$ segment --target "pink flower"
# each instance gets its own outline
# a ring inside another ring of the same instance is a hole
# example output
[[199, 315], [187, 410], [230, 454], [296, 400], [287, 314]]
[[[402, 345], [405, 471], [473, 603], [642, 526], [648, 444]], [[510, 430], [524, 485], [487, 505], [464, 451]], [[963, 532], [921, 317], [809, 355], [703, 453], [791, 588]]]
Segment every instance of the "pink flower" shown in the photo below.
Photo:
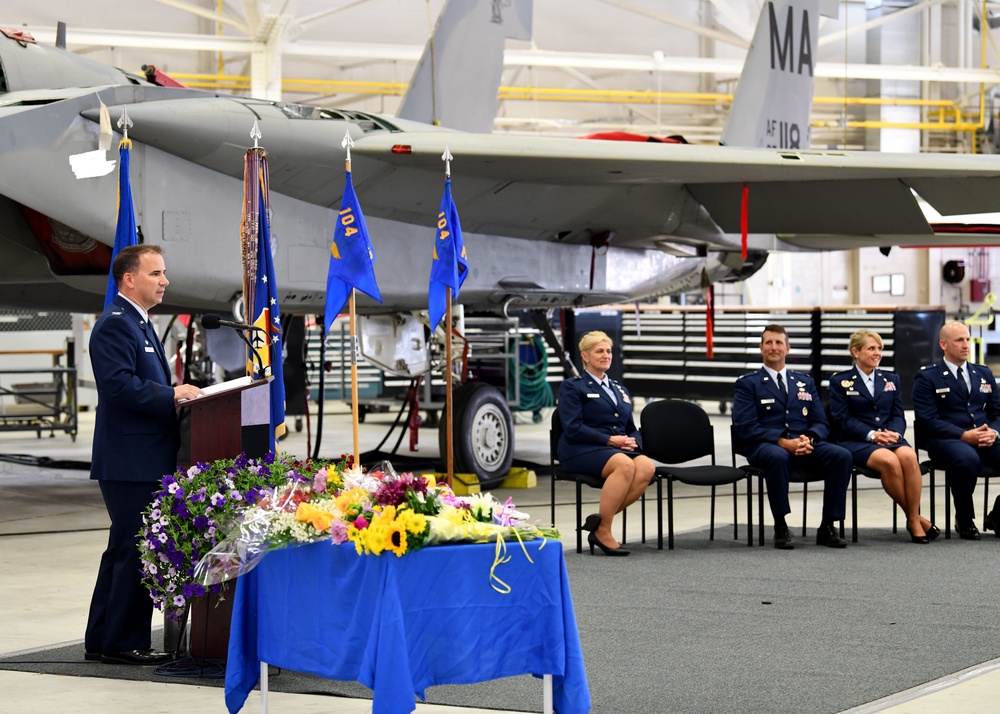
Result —
[[334, 520], [330, 529], [332, 540], [334, 544], [341, 544], [347, 541], [347, 526], [342, 520]]
[[362, 514], [356, 518], [353, 523], [354, 527], [360, 530], [366, 529], [369, 524]]

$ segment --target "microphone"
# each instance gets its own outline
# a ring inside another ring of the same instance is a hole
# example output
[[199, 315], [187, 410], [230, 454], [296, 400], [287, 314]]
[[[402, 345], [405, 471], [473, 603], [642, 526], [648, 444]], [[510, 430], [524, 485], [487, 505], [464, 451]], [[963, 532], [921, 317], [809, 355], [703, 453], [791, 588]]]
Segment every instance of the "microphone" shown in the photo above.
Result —
[[250, 330], [261, 332], [266, 335], [266, 331], [259, 327], [252, 325], [225, 320], [221, 319], [217, 314], [211, 313], [202, 314], [201, 323], [202, 327], [206, 329], [217, 329], [220, 327], [229, 327], [235, 329], [241, 338], [249, 348], [254, 357], [259, 369], [257, 378], [264, 379], [266, 374], [262, 358], [258, 351], [253, 345], [244, 332]]
[[264, 331], [263, 329], [257, 326], [248, 324], [235, 322], [221, 319], [217, 314], [211, 313], [207, 313], [202, 316], [201, 321], [201, 325], [206, 329], [217, 329], [220, 327], [227, 327], [243, 331], [249, 330]]

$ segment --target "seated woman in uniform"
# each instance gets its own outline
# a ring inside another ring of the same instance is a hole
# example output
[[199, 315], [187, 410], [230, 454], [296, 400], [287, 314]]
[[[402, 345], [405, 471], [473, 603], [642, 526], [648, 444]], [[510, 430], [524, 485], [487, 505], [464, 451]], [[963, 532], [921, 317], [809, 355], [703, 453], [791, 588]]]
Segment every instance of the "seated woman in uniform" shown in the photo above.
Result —
[[563, 430], [557, 449], [559, 461], [568, 470], [604, 478], [598, 513], [588, 516], [583, 526], [587, 531], [591, 554], [596, 546], [607, 555], [623, 556], [629, 553], [612, 535], [611, 527], [614, 516], [639, 499], [651, 480], [656, 466], [649, 458], [641, 454], [642, 447], [641, 436], [633, 421], [631, 397], [621, 384], [608, 378], [607, 373], [612, 361], [612, 341], [604, 332], [594, 331], [584, 335], [578, 343], [584, 370], [581, 376], [566, 380], [560, 388], [558, 409]]
[[922, 476], [915, 452], [902, 437], [906, 427], [898, 374], [877, 369], [882, 357], [883, 340], [875, 331], [861, 329], [851, 335], [849, 347], [856, 364], [852, 369], [832, 376], [830, 380], [830, 406], [831, 422], [838, 437], [838, 443], [852, 452], [855, 464], [869, 468], [880, 474], [883, 488], [904, 511], [907, 522], [906, 527], [912, 542], [924, 544], [939, 535], [940, 530], [919, 514], [922, 484]]

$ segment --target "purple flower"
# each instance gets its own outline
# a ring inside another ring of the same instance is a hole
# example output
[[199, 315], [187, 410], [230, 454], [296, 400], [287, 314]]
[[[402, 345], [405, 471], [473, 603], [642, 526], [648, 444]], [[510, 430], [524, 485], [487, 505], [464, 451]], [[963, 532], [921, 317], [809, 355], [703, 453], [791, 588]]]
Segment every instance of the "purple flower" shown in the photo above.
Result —
[[209, 527], [210, 521], [205, 515], [199, 515], [194, 518], [193, 523], [194, 527], [199, 530], [204, 530]]

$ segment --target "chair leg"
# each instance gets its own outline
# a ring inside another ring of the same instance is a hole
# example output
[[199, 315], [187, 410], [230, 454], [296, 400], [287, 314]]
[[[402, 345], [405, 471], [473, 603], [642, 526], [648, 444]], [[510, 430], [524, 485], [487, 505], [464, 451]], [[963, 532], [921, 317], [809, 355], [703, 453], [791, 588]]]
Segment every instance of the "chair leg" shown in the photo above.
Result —
[[674, 550], [674, 535], [673, 512], [673, 479], [668, 476], [667, 478], [667, 485], [668, 523], [668, 550]]
[[663, 550], [663, 515], [662, 478], [657, 477], [657, 509], [658, 531], [658, 550]]
[[582, 553], [582, 525], [583, 521], [582, 514], [582, 484], [580, 481], [576, 481], [576, 529], [577, 553]]
[[951, 539], [951, 497], [949, 480], [946, 472], [944, 478], [945, 504], [945, 535], [946, 539]]
[[646, 496], [644, 491], [641, 496], [640, 503], [641, 513], [640, 517], [641, 521], [641, 543], [646, 544]]
[[930, 498], [930, 519], [933, 524], [936, 521], [935, 516], [935, 470], [930, 467], [929, 474]]
[[764, 511], [764, 479], [762, 474], [758, 476], [758, 501], [759, 529], [759, 542], [762, 547], [765, 543], [765, 529], [763, 513]]
[[749, 548], [753, 546], [753, 526], [752, 507], [753, 501], [752, 484], [752, 480], [749, 476], [747, 479], [747, 522], [748, 544]]
[[710, 541], [714, 541], [715, 506], [716, 498], [716, 486], [712, 484], [711, 489], [710, 518]]
[[554, 464], [550, 470], [551, 478], [551, 523], [554, 528], [556, 525], [555, 520], [555, 483], [556, 481]]
[[733, 487], [733, 513], [734, 535], [734, 540], [739, 540], [738, 529], [738, 511], [737, 507], [738, 497], [738, 488], [737, 483], [734, 482]]
[[852, 471], [852, 542], [856, 543], [857, 541], [858, 528], [857, 524], [858, 520], [857, 511], [857, 486], [858, 474], [856, 471]]
[[808, 481], [803, 484], [803, 508], [802, 531], [802, 538], [806, 537], [807, 531], [807, 511], [808, 489]]
[[893, 534], [897, 534], [898, 514], [900, 509], [899, 505], [894, 502], [893, 505], [893, 528], [892, 530]]
[[984, 483], [984, 494], [983, 517], [983, 529], [985, 532], [986, 528], [985, 522], [986, 517], [989, 512], [989, 478], [983, 479]]
[[627, 541], [626, 537], [627, 521], [627, 508], [622, 510], [621, 514], [622, 532], [622, 537], [620, 543], [621, 545], [625, 545]]

